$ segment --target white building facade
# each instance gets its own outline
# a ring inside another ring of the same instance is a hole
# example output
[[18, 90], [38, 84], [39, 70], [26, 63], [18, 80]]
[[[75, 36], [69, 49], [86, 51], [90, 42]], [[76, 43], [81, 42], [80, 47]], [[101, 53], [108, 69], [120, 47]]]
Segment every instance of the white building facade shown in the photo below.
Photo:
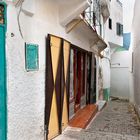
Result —
[[[103, 39], [105, 34], [98, 34], [92, 25], [90, 27], [82, 14], [90, 5], [90, 1], [84, 0], [71, 1], [59, 0], [51, 1], [53, 0], [43, 0], [17, 1], [13, 2], [10, 0], [0, 2], [1, 6], [5, 5], [5, 17], [3, 18], [5, 22], [1, 21], [0, 27], [5, 30], [1, 30], [2, 34], [4, 31], [5, 35], [3, 42], [4, 45], [0, 44], [1, 46], [5, 47], [5, 57], [3, 56], [2, 60], [5, 58], [5, 66], [3, 66], [6, 74], [4, 78], [5, 80], [5, 90], [4, 94], [5, 98], [1, 96], [5, 110], [0, 109], [3, 115], [0, 119], [0, 121], [3, 120], [4, 115], [8, 120], [4, 120], [5, 124], [0, 128], [1, 140], [41, 140], [48, 137], [48, 131], [50, 135], [49, 139], [61, 133], [63, 129], [67, 126], [69, 119], [68, 115], [69, 110], [67, 108], [69, 101], [67, 90], [67, 77], [69, 62], [70, 50], [71, 46], [75, 49], [72, 51], [77, 53], [77, 59], [80, 59], [81, 64], [84, 56], [81, 56], [81, 51], [86, 55], [88, 64], [88, 56], [96, 60], [96, 66], [95, 64], [96, 74], [91, 73], [96, 80], [94, 84], [92, 83], [96, 88], [95, 93], [95, 104], [98, 99], [99, 93], [98, 81], [99, 71], [99, 67], [102, 55], [100, 53], [105, 49], [107, 45]], [[109, 13], [108, 1], [105, 2], [101, 1], [101, 7], [102, 11], [100, 14], [102, 29], [102, 33], [104, 30], [104, 24], [108, 17]], [[58, 107], [59, 99], [56, 93], [58, 89], [56, 80], [59, 69], [61, 74], [60, 83], [66, 87], [63, 87], [63, 102], [59, 104], [62, 107]], [[59, 55], [61, 56], [62, 60], [60, 59], [61, 67], [56, 68], [59, 63]], [[50, 90], [53, 90], [52, 97], [48, 96]], [[86, 94], [79, 99], [86, 98]], [[88, 101], [92, 103], [92, 96]], [[81, 102], [77, 105], [82, 108]], [[50, 113], [48, 121], [46, 117]], [[60, 55], [61, 49], [62, 49], [63, 54]], [[52, 87], [51, 83], [55, 89], [49, 89]], [[84, 70], [86, 75], [88, 70]], [[52, 79], [47, 78], [51, 75]], [[83, 106], [87, 105], [84, 101]], [[32, 61], [31, 62], [31, 58], [36, 60]], [[83, 71], [81, 67], [79, 71]], [[50, 75], [46, 75], [51, 71]], [[86, 76], [84, 78], [86, 84]], [[105, 88], [109, 88], [108, 84]], [[86, 92], [86, 88], [82, 91]], [[52, 102], [48, 105], [48, 101]], [[47, 52], [50, 51], [51, 55]], [[47, 56], [48, 53], [51, 57]], [[110, 84], [109, 80], [106, 81]], [[94, 67], [90, 68], [94, 70]], [[46, 113], [50, 109], [49, 113]], [[58, 112], [58, 118], [56, 117]], [[55, 126], [55, 129], [51, 128]], [[107, 54], [109, 51], [108, 47]], [[48, 124], [49, 119], [49, 126]]]
[[[108, 66], [109, 68], [110, 66], [110, 72], [109, 70], [105, 70], [110, 73], [111, 77], [110, 78], [111, 82], [108, 84], [112, 84], [110, 86], [110, 90], [111, 96], [119, 96], [123, 94], [122, 91], [120, 91], [118, 90], [119, 82], [116, 78], [118, 78], [120, 77], [119, 73], [120, 69], [122, 66], [120, 66], [120, 61], [123, 61], [121, 60], [120, 59], [118, 63], [118, 59], [119, 59], [121, 54], [118, 54], [120, 53], [116, 51], [118, 50], [119, 51], [122, 48], [123, 44], [123, 5], [121, 1], [119, 0], [111, 0], [110, 3], [110, 16], [105, 25], [105, 40], [107, 40], [110, 48], [110, 52], [108, 49], [109, 56], [107, 61], [107, 58], [106, 60], [106, 64], [108, 60]], [[105, 71], [104, 73], [106, 73]]]

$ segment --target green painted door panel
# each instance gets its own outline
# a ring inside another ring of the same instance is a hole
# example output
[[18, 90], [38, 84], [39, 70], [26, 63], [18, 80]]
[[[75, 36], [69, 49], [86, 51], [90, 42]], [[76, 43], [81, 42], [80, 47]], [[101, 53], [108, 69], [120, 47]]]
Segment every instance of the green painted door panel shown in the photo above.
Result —
[[6, 80], [5, 65], [5, 27], [1, 25], [0, 26], [0, 140], [6, 140]]

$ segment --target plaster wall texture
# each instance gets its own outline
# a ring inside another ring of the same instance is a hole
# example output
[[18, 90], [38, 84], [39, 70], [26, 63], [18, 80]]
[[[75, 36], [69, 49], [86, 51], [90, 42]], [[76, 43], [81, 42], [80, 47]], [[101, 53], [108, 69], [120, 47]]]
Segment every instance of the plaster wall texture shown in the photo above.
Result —
[[129, 53], [129, 90], [130, 94], [129, 97], [129, 101], [133, 103], [135, 102], [134, 99], [134, 82], [133, 67], [133, 55], [134, 57], [133, 52], [133, 37], [132, 33], [133, 34], [132, 30], [133, 26], [132, 25], [133, 21], [134, 9], [135, 0], [130, 0], [126, 1], [123, 1], [124, 7], [123, 6], [124, 10], [123, 15], [124, 19], [123, 17], [124, 29], [124, 33], [129, 33], [129, 32], [131, 33], [130, 38], [131, 38], [130, 42]]
[[[6, 48], [7, 70], [7, 78], [8, 86], [7, 84], [8, 96], [8, 140], [40, 140], [44, 139], [44, 114], [45, 100], [44, 102], [45, 96], [45, 62], [45, 38], [48, 33], [56, 35], [62, 37], [67, 40], [76, 45], [87, 50], [90, 50], [89, 40], [83, 33], [72, 30], [69, 34], [66, 34], [65, 30], [59, 23], [59, 5], [55, 1], [47, 0], [32, 0], [32, 4], [34, 7], [34, 16], [29, 16], [22, 12], [21, 11], [20, 18], [20, 22], [21, 30], [23, 34], [23, 38], [21, 37], [18, 24], [17, 17], [20, 8], [16, 8], [11, 4], [7, 5], [7, 25]], [[39, 70], [34, 72], [27, 72], [25, 69], [25, 42], [30, 43], [39, 44]], [[11, 33], [15, 34], [12, 38]], [[26, 5], [23, 5], [23, 8], [25, 8]]]
[[123, 30], [124, 28], [124, 33], [128, 33], [131, 32], [132, 23], [134, 11], [134, 6], [135, 0], [126, 0], [128, 1], [123, 1], [123, 22], [124, 26]]
[[140, 116], [140, 92], [139, 94], [140, 88], [139, 84], [140, 82], [140, 65], [139, 61], [140, 51], [140, 40], [139, 36], [140, 36], [139, 28], [140, 20], [140, 16], [138, 14], [140, 5], [140, 1], [139, 0], [135, 0], [134, 8], [134, 12], [132, 24], [132, 35], [131, 50], [133, 53], [132, 57], [133, 59], [132, 67], [133, 71], [131, 71], [131, 77], [130, 75], [132, 87], [133, 88], [131, 94], [132, 97], [134, 98], [133, 103], [134, 103], [139, 114]]
[[117, 52], [112, 55], [111, 62], [111, 95], [115, 97], [121, 97], [119, 98], [129, 99], [129, 52], [127, 51], [120, 51], [122, 52]]
[[110, 88], [110, 63], [108, 59], [104, 58], [101, 60], [103, 71], [103, 87], [104, 89], [109, 88]]

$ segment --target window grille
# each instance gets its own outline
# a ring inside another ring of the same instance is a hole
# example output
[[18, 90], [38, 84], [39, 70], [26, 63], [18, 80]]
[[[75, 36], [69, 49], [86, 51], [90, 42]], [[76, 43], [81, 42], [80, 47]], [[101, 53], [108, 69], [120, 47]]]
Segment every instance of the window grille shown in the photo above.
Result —
[[85, 20], [89, 23], [92, 28], [95, 28], [96, 26], [100, 26], [100, 0], [92, 0], [91, 5], [90, 3], [90, 7], [89, 7], [85, 10], [84, 15]]

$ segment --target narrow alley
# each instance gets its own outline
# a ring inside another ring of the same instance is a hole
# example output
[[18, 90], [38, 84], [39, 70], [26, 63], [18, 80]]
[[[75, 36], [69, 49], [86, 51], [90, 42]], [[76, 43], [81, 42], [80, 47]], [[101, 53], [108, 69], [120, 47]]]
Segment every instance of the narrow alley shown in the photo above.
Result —
[[140, 140], [140, 47], [140, 15], [138, 14], [140, 9], [140, 0], [0, 0], [0, 140]]
[[87, 128], [88, 129], [81, 129], [68, 127], [63, 133], [63, 134], [54, 139], [55, 140], [140, 140], [140, 127], [139, 122], [135, 113], [133, 106], [128, 102], [124, 100], [113, 100], [109, 102], [108, 102], [107, 106], [97, 115], [95, 119], [93, 119], [91, 123]]

